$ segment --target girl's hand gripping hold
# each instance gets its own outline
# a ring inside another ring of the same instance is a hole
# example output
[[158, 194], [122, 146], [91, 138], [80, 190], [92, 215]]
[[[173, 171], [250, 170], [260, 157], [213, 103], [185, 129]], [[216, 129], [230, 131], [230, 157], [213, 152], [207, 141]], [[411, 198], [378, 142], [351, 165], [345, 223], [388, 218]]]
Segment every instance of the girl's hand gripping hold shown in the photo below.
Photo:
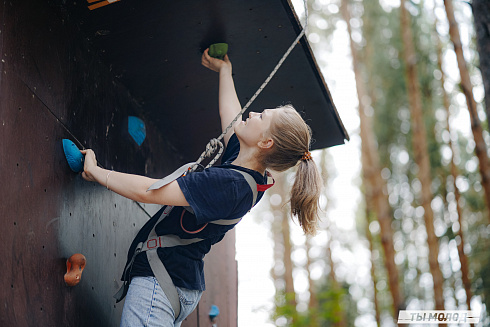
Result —
[[85, 149], [87, 150], [81, 150], [81, 154], [85, 155], [84, 168], [82, 175], [83, 178], [88, 181], [95, 182], [97, 181], [95, 177], [92, 175], [93, 169], [97, 167], [97, 162], [96, 157], [94, 151], [90, 149]]
[[223, 60], [211, 57], [209, 54], [209, 48], [204, 51], [204, 52], [202, 56], [202, 65], [207, 68], [216, 72], [220, 72], [223, 68], [224, 69], [228, 70], [231, 74], [232, 66], [227, 54], [224, 56]]
[[[223, 60], [214, 58], [209, 55], [209, 49], [206, 49], [202, 56], [202, 65], [211, 70], [219, 73], [219, 112], [221, 120], [222, 130], [223, 132], [230, 123], [241, 111], [241, 106], [236, 93], [232, 75], [232, 65], [227, 55], [224, 56]], [[233, 133], [233, 129], [230, 129], [224, 137], [225, 147]], [[238, 119], [237, 124], [242, 120]]]

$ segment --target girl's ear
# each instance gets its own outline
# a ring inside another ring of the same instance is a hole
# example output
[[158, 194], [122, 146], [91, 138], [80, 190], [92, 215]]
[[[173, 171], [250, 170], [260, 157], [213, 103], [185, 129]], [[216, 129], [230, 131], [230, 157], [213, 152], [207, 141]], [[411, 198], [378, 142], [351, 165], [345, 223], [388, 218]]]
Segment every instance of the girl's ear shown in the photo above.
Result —
[[269, 149], [273, 147], [274, 141], [270, 138], [266, 138], [262, 140], [258, 143], [259, 148], [264, 149]]

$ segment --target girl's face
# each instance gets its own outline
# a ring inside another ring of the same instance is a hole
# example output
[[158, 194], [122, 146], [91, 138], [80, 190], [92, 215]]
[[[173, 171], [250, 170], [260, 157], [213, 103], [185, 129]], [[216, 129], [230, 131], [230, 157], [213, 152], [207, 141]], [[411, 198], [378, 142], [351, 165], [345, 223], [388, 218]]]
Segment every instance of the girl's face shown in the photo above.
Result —
[[279, 114], [279, 109], [265, 109], [262, 113], [250, 112], [249, 117], [235, 126], [235, 132], [240, 141], [241, 144], [251, 146], [249, 147], [257, 146], [262, 147], [266, 147], [272, 146], [272, 142], [269, 145], [265, 144], [272, 141], [271, 139], [266, 137], [269, 129], [273, 120], [275, 115]]

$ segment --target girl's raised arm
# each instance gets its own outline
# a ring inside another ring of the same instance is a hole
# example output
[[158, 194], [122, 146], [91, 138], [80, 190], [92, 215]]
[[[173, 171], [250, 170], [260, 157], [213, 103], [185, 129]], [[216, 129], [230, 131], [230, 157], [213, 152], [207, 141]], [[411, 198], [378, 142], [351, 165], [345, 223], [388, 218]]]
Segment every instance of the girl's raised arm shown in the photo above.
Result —
[[[241, 106], [236, 93], [232, 75], [232, 65], [227, 55], [225, 55], [224, 60], [217, 59], [209, 56], [209, 49], [206, 49], [203, 54], [202, 59], [202, 65], [210, 69], [219, 73], [219, 112], [221, 120], [222, 132], [241, 111]], [[227, 144], [230, 138], [233, 133], [233, 129], [230, 129], [224, 138], [225, 145]], [[237, 122], [238, 123], [242, 121], [241, 117]]]

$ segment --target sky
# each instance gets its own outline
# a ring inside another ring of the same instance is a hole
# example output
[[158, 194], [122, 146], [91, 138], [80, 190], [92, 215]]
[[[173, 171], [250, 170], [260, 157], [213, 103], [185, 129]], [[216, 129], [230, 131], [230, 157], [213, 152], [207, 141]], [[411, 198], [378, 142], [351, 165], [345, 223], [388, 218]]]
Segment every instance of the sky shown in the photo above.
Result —
[[[358, 135], [359, 121], [357, 110], [357, 97], [346, 26], [339, 25], [333, 36], [332, 53], [315, 53], [317, 59], [321, 56], [328, 64], [320, 67], [342, 121], [350, 137], [350, 141], [343, 145], [334, 147], [329, 149], [337, 174], [331, 185], [332, 205], [329, 209], [329, 219], [335, 223], [340, 232], [346, 235], [355, 230], [355, 217], [361, 197], [358, 186], [360, 175], [360, 140]], [[238, 326], [272, 327], [280, 325], [282, 321], [270, 322], [269, 318], [273, 309], [274, 285], [269, 273], [273, 265], [273, 245], [269, 232], [264, 225], [259, 223], [264, 204], [260, 204], [236, 226], [237, 243], [236, 241], [238, 268]], [[359, 248], [355, 248], [353, 253], [342, 253], [346, 258], [346, 266], [352, 268], [351, 274], [360, 284], [370, 278], [367, 264], [366, 253], [361, 244]], [[460, 110], [452, 125], [466, 136], [471, 136], [469, 117], [466, 110]], [[448, 63], [446, 72], [451, 80], [455, 81], [459, 79], [454, 53], [448, 51], [445, 58]], [[295, 274], [295, 290], [302, 296], [307, 296], [307, 282], [305, 274], [298, 270]], [[298, 225], [292, 224], [292, 242], [300, 245], [304, 240], [301, 229]], [[461, 35], [464, 45], [469, 43], [470, 28], [464, 23], [461, 27]], [[438, 29], [441, 34], [447, 34], [447, 27], [444, 23], [445, 19], [445, 12], [440, 10], [435, 12], [443, 22]], [[373, 326], [374, 322], [371, 317], [360, 317], [355, 323], [364, 327]], [[399, 6], [399, 0], [379, 0], [386, 9]], [[299, 17], [303, 17], [303, 0], [292, 0]], [[475, 97], [478, 102], [483, 98], [483, 89], [478, 86], [475, 90]], [[457, 102], [462, 106], [466, 105], [464, 97], [457, 97]], [[315, 278], [321, 277], [322, 271], [314, 271]], [[316, 238], [320, 240], [327, 236], [321, 233]], [[465, 17], [471, 17], [471, 11], [465, 11]], [[425, 0], [429, 6], [433, 1]], [[441, 0], [434, 0], [440, 5]], [[334, 2], [325, 0], [326, 3]], [[449, 83], [448, 88], [453, 88]]]

